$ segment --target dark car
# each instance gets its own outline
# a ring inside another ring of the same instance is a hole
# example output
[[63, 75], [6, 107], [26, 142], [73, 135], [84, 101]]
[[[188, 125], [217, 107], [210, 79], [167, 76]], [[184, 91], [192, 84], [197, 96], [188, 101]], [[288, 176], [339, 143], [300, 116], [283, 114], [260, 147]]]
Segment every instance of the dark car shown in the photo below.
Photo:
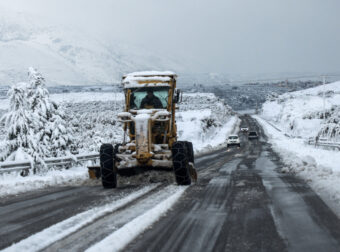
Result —
[[258, 139], [258, 135], [256, 131], [250, 131], [248, 135], [248, 139]]

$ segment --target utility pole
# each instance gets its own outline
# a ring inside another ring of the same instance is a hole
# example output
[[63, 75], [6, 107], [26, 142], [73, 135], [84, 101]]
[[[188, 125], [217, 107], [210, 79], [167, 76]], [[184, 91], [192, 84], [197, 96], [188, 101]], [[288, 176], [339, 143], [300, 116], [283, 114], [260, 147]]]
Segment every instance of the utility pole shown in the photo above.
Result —
[[324, 122], [326, 122], [326, 118], [325, 103], [325, 82], [326, 76], [322, 76], [323, 78], [323, 112]]

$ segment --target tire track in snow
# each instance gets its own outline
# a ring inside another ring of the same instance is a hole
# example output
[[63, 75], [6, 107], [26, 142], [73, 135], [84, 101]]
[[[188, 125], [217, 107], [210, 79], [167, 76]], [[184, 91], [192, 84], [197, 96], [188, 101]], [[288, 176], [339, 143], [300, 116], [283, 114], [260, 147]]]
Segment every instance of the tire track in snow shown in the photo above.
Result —
[[76, 215], [41, 231], [13, 245], [2, 250], [3, 252], [30, 251], [39, 251], [68, 236], [74, 233], [95, 221], [103, 216], [104, 216], [120, 209], [134, 201], [150, 193], [161, 185], [158, 184], [156, 185], [147, 186], [137, 191], [132, 193], [125, 197], [115, 202], [110, 203], [103, 206], [93, 208], [89, 210]]
[[[140, 234], [144, 231], [163, 216], [176, 202], [180, 198], [184, 192], [188, 187], [180, 186], [182, 187], [176, 187], [172, 186], [171, 190], [168, 192], [172, 195], [161, 202], [154, 207], [143, 214], [135, 218], [93, 246], [86, 250], [86, 252], [94, 252], [99, 251], [103, 252], [108, 251], [112, 252], [121, 250], [132, 241]], [[119, 239], [119, 243], [117, 242]]]

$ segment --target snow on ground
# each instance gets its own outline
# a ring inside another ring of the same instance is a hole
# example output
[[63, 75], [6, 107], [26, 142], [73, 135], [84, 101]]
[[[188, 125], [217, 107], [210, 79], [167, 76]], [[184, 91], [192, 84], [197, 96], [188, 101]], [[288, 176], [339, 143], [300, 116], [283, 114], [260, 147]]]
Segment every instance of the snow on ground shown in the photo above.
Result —
[[282, 169], [282, 172], [293, 172], [308, 182], [315, 192], [319, 194], [323, 199], [334, 211], [340, 217], [340, 155], [338, 150], [324, 150], [311, 145], [306, 145], [303, 139], [287, 137], [284, 132], [281, 132], [276, 129], [260, 116], [253, 116], [263, 127], [273, 148], [280, 156], [287, 166]]
[[210, 117], [213, 111], [208, 109], [204, 110], [192, 110], [179, 113], [179, 118], [186, 118], [186, 120], [178, 120], [177, 125], [179, 130], [180, 138], [182, 139], [192, 141], [194, 147], [195, 153], [200, 153], [211, 150], [211, 149], [224, 143], [229, 135], [231, 134], [240, 122], [239, 118], [236, 116], [231, 116], [227, 118], [221, 127], [214, 127], [206, 132], [202, 126], [202, 121], [204, 121], [204, 118]]
[[[338, 127], [340, 118], [340, 81], [308, 89], [290, 93], [286, 93], [277, 97], [272, 98], [263, 104], [261, 116], [265, 119], [271, 122], [290, 135], [304, 138], [315, 137], [319, 134], [322, 134], [322, 129], [329, 127], [334, 128]], [[325, 90], [325, 99], [326, 121], [323, 117], [323, 93]], [[328, 135], [327, 137], [336, 141], [340, 140], [340, 136], [336, 134], [332, 136]]]
[[50, 96], [51, 100], [56, 102], [59, 103], [82, 103], [99, 101], [103, 102], [108, 101], [112, 101], [123, 102], [124, 100], [124, 94], [122, 93], [102, 92], [83, 92], [79, 93], [71, 93], [55, 94], [51, 94]]
[[44, 174], [37, 175], [33, 175], [22, 177], [19, 173], [13, 172], [9, 174], [0, 174], [0, 197], [4, 197], [10, 195], [15, 195], [24, 192], [42, 189], [47, 188], [53, 186], [73, 186], [80, 185], [89, 179], [88, 171], [86, 167], [75, 167], [65, 170], [51, 170]]
[[177, 111], [176, 118], [178, 134], [180, 140], [185, 140], [193, 142], [193, 146], [196, 154], [206, 152], [222, 145], [225, 141], [228, 135], [235, 132], [238, 127], [240, 120], [234, 113], [230, 107], [225, 104], [224, 100], [217, 98], [214, 94], [208, 93], [195, 93], [184, 95], [181, 103], [180, 104], [180, 109]]

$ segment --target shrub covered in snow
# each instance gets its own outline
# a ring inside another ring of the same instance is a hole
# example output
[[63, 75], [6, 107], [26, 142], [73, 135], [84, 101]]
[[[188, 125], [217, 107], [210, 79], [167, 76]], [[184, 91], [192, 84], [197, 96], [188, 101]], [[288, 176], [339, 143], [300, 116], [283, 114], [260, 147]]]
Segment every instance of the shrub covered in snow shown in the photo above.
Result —
[[338, 142], [340, 142], [340, 106], [333, 106], [328, 112], [326, 115], [326, 123], [324, 124], [319, 132], [319, 136], [324, 137], [329, 139], [333, 139]]
[[80, 152], [99, 151], [100, 145], [103, 143], [111, 143], [113, 144], [122, 142], [123, 132], [122, 125], [116, 121], [118, 112], [123, 111], [124, 103], [117, 103], [114, 101], [86, 101], [88, 102], [76, 103], [65, 103], [64, 106], [67, 113], [66, 120], [68, 125], [73, 128], [74, 145]]

